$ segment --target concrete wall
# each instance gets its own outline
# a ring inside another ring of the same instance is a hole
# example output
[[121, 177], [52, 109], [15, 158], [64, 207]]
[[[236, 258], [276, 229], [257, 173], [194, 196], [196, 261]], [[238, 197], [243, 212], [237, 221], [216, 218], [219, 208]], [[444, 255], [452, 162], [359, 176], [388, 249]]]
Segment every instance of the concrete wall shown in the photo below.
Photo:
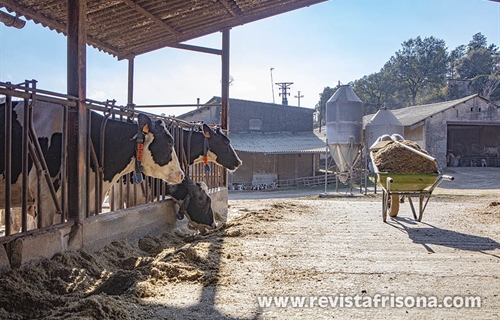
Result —
[[[210, 196], [212, 204], [213, 211], [216, 216], [216, 220], [220, 219], [223, 223], [227, 221], [228, 209], [228, 189], [224, 187], [225, 188], [219, 188], [210, 190]], [[220, 221], [216, 221], [217, 223]]]
[[[3, 246], [0, 246], [0, 274], [13, 268], [18, 268], [29, 263], [52, 258], [55, 254], [84, 248], [90, 251], [98, 251], [113, 241], [125, 238], [132, 243], [147, 235], [158, 236], [170, 231], [175, 227], [177, 222], [176, 213], [178, 208], [171, 199], [129, 208], [115, 212], [105, 213], [85, 219], [79, 224], [68, 223], [60, 225], [52, 226], [46, 229], [34, 230], [3, 240]], [[224, 222], [227, 218], [227, 210], [228, 192], [226, 188], [211, 189], [212, 208]]]
[[425, 119], [425, 126], [422, 133], [424, 137], [424, 143], [422, 146], [433, 156], [437, 158], [438, 162], [442, 167], [446, 167], [447, 141], [447, 132], [448, 124], [464, 123], [470, 125], [475, 125], [495, 124], [500, 125], [500, 113], [497, 107], [480, 98], [476, 97], [461, 104]]

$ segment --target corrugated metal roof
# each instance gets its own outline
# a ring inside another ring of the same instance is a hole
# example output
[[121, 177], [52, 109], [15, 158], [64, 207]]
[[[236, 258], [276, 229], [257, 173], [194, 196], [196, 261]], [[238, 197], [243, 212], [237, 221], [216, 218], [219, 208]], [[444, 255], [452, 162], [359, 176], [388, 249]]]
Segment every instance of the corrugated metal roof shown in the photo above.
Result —
[[[405, 126], [410, 126], [418, 123], [422, 121], [431, 116], [465, 102], [476, 97], [482, 98], [478, 94], [474, 94], [460, 99], [453, 100], [436, 103], [432, 104], [412, 106], [404, 108], [392, 110], [391, 111], [401, 123]], [[371, 114], [363, 117], [363, 122], [365, 126], [372, 118], [375, 114]]]
[[261, 153], [270, 154], [283, 154], [306, 153], [316, 153], [325, 152], [326, 146], [325, 137], [314, 133], [299, 133], [295, 134], [287, 133], [260, 134], [254, 133], [246, 133], [244, 134], [230, 134], [229, 137], [231, 144], [236, 151]]
[[[326, 0], [220, 0], [214, 1], [179, 0], [87, 0], [87, 44], [121, 59], [156, 50], [168, 46], [175, 46], [182, 42], [258, 20], [315, 4]], [[0, 8], [5, 7], [8, 12], [14, 12], [28, 20], [32, 20], [37, 23], [63, 34], [67, 34], [67, 15], [68, 0], [0, 0]]]

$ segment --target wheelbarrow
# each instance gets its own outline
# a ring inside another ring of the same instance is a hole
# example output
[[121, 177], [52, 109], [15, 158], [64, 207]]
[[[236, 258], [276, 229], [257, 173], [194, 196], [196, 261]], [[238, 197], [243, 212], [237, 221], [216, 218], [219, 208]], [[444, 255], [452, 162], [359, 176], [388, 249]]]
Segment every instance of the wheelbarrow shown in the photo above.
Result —
[[[400, 174], [388, 172], [380, 172], [374, 163], [372, 163], [375, 173], [382, 188], [382, 214], [383, 222], [386, 222], [387, 216], [396, 217], [399, 211], [399, 204], [407, 198], [413, 213], [414, 219], [420, 222], [422, 219], [424, 211], [434, 190], [442, 181], [447, 180], [451, 181], [454, 180], [454, 176], [444, 175], [439, 172], [435, 174]], [[398, 135], [394, 135], [389, 138], [382, 136], [370, 149], [371, 158], [374, 159], [373, 151], [385, 146], [390, 139], [398, 144], [398, 140], [404, 140]], [[436, 161], [436, 159], [415, 149], [411, 148], [414, 152], [431, 160]], [[418, 216], [413, 203], [412, 197], [419, 197]]]

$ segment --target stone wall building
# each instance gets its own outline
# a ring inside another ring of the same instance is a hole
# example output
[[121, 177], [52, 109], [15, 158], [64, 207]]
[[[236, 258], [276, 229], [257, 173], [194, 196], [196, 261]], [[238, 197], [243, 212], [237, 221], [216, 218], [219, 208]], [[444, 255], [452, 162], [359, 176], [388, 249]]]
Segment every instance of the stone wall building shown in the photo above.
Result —
[[[396, 117], [404, 126], [404, 138], [416, 142], [438, 160], [439, 165], [443, 168], [449, 166], [479, 166], [483, 165], [500, 167], [500, 107], [476, 94], [459, 99], [431, 104], [413, 106], [401, 109], [391, 110]], [[368, 115], [363, 118], [365, 124], [371, 119], [373, 115]]]

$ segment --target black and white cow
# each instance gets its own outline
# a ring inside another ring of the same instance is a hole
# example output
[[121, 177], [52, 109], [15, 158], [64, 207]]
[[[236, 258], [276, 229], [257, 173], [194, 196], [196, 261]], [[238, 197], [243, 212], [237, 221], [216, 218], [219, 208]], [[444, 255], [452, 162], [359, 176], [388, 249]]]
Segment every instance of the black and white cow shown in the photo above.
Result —
[[[184, 178], [184, 173], [181, 168], [175, 151], [173, 138], [161, 120], [153, 121], [147, 116], [143, 114], [138, 115], [137, 124], [118, 121], [109, 119], [103, 127], [104, 117], [95, 112], [91, 112], [91, 138], [98, 160], [103, 159], [102, 168], [104, 177], [102, 189], [102, 199], [111, 186], [123, 175], [133, 171], [136, 164], [137, 135], [142, 132], [144, 136], [144, 152], [141, 164], [143, 173], [149, 176], [162, 179], [172, 184], [181, 183]], [[61, 106], [42, 102], [37, 102], [33, 109], [33, 124], [46, 161], [53, 184], [59, 198], [60, 193], [63, 110]], [[13, 102], [12, 147], [12, 194], [21, 193], [21, 182], [22, 132], [24, 113], [24, 107], [22, 102]], [[55, 209], [47, 184], [43, 182], [41, 196], [42, 214], [42, 227], [53, 224]], [[0, 106], [0, 169], [2, 173], [0, 184], [0, 192], [4, 192], [5, 175], [4, 160], [5, 147], [4, 143], [5, 113], [5, 103]], [[36, 198], [36, 172], [30, 160], [29, 167], [29, 198]], [[12, 203], [12, 206], [20, 206], [20, 203]], [[92, 184], [90, 194], [94, 192]], [[5, 204], [1, 203], [0, 208]]]
[[235, 171], [242, 163], [232, 146], [227, 136], [223, 133], [219, 127], [213, 130], [207, 125], [203, 123], [202, 128], [203, 132], [197, 131], [183, 130], [183, 146], [185, 151], [190, 149], [188, 163], [189, 165], [203, 162], [203, 157], [206, 152], [209, 160], [218, 164], [231, 171]]
[[[227, 136], [218, 128], [214, 130], [204, 123], [201, 131], [197, 131], [182, 129], [182, 134], [183, 148], [188, 161], [188, 165], [203, 162], [203, 156], [206, 154], [209, 160], [217, 163], [231, 171], [236, 170], [242, 163], [238, 156], [231, 145]], [[168, 186], [166, 195], [171, 195], [179, 202], [187, 201], [182, 207], [195, 223], [207, 225], [211, 228], [214, 220], [210, 197], [208, 195], [207, 190], [203, 190], [201, 183], [196, 183], [186, 176], [185, 180], [177, 186]], [[145, 180], [140, 188], [136, 188], [138, 193], [135, 198], [129, 199], [129, 205], [132, 206], [146, 203], [146, 197], [142, 192], [142, 188], [148, 188], [149, 194], [153, 194], [155, 198], [163, 192], [156, 189], [156, 186], [150, 187]], [[115, 207], [118, 207], [119, 192], [118, 188], [115, 188], [114, 203]], [[133, 195], [132, 184], [128, 183], [125, 187], [128, 185], [130, 195]], [[174, 195], [168, 192], [176, 190]], [[182, 215], [177, 216], [182, 220]]]
[[217, 227], [214, 217], [214, 215], [211, 204], [211, 199], [208, 193], [208, 188], [203, 182], [199, 183], [195, 183], [189, 176], [186, 176], [182, 183], [175, 185], [167, 185], [167, 194], [179, 204], [179, 210], [176, 217], [181, 220], [186, 216], [188, 217], [190, 225], [191, 224], [203, 234], [207, 229], [212, 229]]

